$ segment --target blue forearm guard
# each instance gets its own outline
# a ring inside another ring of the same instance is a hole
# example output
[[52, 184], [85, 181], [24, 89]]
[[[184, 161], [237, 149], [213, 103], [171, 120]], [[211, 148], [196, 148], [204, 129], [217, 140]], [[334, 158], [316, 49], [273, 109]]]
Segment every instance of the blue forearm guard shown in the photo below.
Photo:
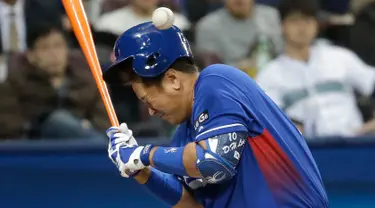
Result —
[[183, 159], [184, 147], [158, 147], [153, 156], [152, 160], [155, 168], [163, 172], [181, 176], [187, 176], [187, 174], [183, 163]]

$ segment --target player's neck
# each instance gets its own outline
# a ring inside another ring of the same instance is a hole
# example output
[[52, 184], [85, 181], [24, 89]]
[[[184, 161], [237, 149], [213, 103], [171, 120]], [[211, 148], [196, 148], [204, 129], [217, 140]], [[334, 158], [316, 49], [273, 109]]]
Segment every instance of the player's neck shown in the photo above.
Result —
[[291, 58], [302, 61], [308, 61], [310, 56], [310, 46], [303, 46], [299, 47], [297, 46], [293, 46], [289, 44], [286, 44], [285, 49], [285, 54]]
[[193, 86], [189, 88], [191, 89], [190, 91], [188, 97], [189, 95], [189, 102], [191, 103], [190, 107], [191, 105], [191, 113], [193, 108], [194, 102], [194, 94], [195, 84], [198, 78], [199, 74], [200, 73], [195, 73], [191, 78], [189, 81], [189, 86]]

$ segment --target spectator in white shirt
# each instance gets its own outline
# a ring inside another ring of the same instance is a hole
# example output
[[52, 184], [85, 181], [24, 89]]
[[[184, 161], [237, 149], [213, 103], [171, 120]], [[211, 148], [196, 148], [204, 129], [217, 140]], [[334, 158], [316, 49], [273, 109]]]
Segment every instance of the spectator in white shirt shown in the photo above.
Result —
[[346, 49], [328, 44], [315, 41], [318, 31], [318, 23], [316, 17], [318, 8], [314, 1], [298, 0], [284, 0], [281, 4], [279, 9], [281, 18], [285, 44], [285, 52], [273, 61], [260, 72], [257, 77], [257, 82], [274, 101], [278, 105], [282, 108], [290, 118], [296, 122], [306, 137], [343, 136], [350, 136], [375, 132], [374, 121], [364, 124], [361, 114], [356, 104], [355, 91], [367, 96], [371, 96], [374, 90], [375, 78], [375, 69], [365, 64], [352, 52]]
[[[118, 35], [122, 34], [126, 30], [138, 24], [152, 20], [152, 14], [159, 4], [159, 0], [130, 0], [130, 4], [122, 8], [103, 14], [97, 21], [94, 25], [95, 29], [99, 31], [103, 31], [112, 33]], [[175, 13], [175, 18], [174, 25], [178, 27], [182, 30], [186, 30], [190, 28], [190, 24], [186, 17], [180, 14]]]

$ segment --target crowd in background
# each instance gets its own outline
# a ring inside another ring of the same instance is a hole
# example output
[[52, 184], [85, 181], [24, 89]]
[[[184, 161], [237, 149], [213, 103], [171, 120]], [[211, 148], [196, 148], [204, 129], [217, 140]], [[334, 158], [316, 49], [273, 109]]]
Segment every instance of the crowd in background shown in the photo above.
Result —
[[[85, 0], [84, 4], [91, 24], [99, 60], [103, 68], [111, 64], [111, 51], [117, 37], [124, 31], [137, 24], [151, 20], [152, 12], [159, 6], [165, 6], [172, 9], [176, 13], [175, 23], [185, 34], [190, 41], [198, 66], [202, 69], [209, 64], [222, 63], [234, 65], [255, 79], [265, 91], [286, 113], [307, 137], [348, 136], [375, 133], [374, 109], [375, 60], [375, 0], [175, 0]], [[81, 52], [60, 0], [0, 0], [0, 140], [11, 139], [56, 139], [81, 138], [91, 140], [105, 139], [105, 129], [111, 126], [87, 64]], [[149, 116], [147, 108], [139, 102], [129, 86], [114, 86], [109, 89], [120, 122], [127, 122], [137, 137], [167, 137], [173, 133], [174, 127], [158, 118]]]

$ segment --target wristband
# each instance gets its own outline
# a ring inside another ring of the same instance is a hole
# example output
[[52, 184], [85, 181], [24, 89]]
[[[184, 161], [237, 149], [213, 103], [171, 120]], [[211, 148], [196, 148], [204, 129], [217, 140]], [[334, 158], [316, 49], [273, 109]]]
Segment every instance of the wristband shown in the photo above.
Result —
[[150, 155], [151, 149], [155, 146], [151, 144], [145, 146], [144, 147], [141, 153], [140, 158], [141, 161], [144, 166], [149, 166], [150, 164]]

